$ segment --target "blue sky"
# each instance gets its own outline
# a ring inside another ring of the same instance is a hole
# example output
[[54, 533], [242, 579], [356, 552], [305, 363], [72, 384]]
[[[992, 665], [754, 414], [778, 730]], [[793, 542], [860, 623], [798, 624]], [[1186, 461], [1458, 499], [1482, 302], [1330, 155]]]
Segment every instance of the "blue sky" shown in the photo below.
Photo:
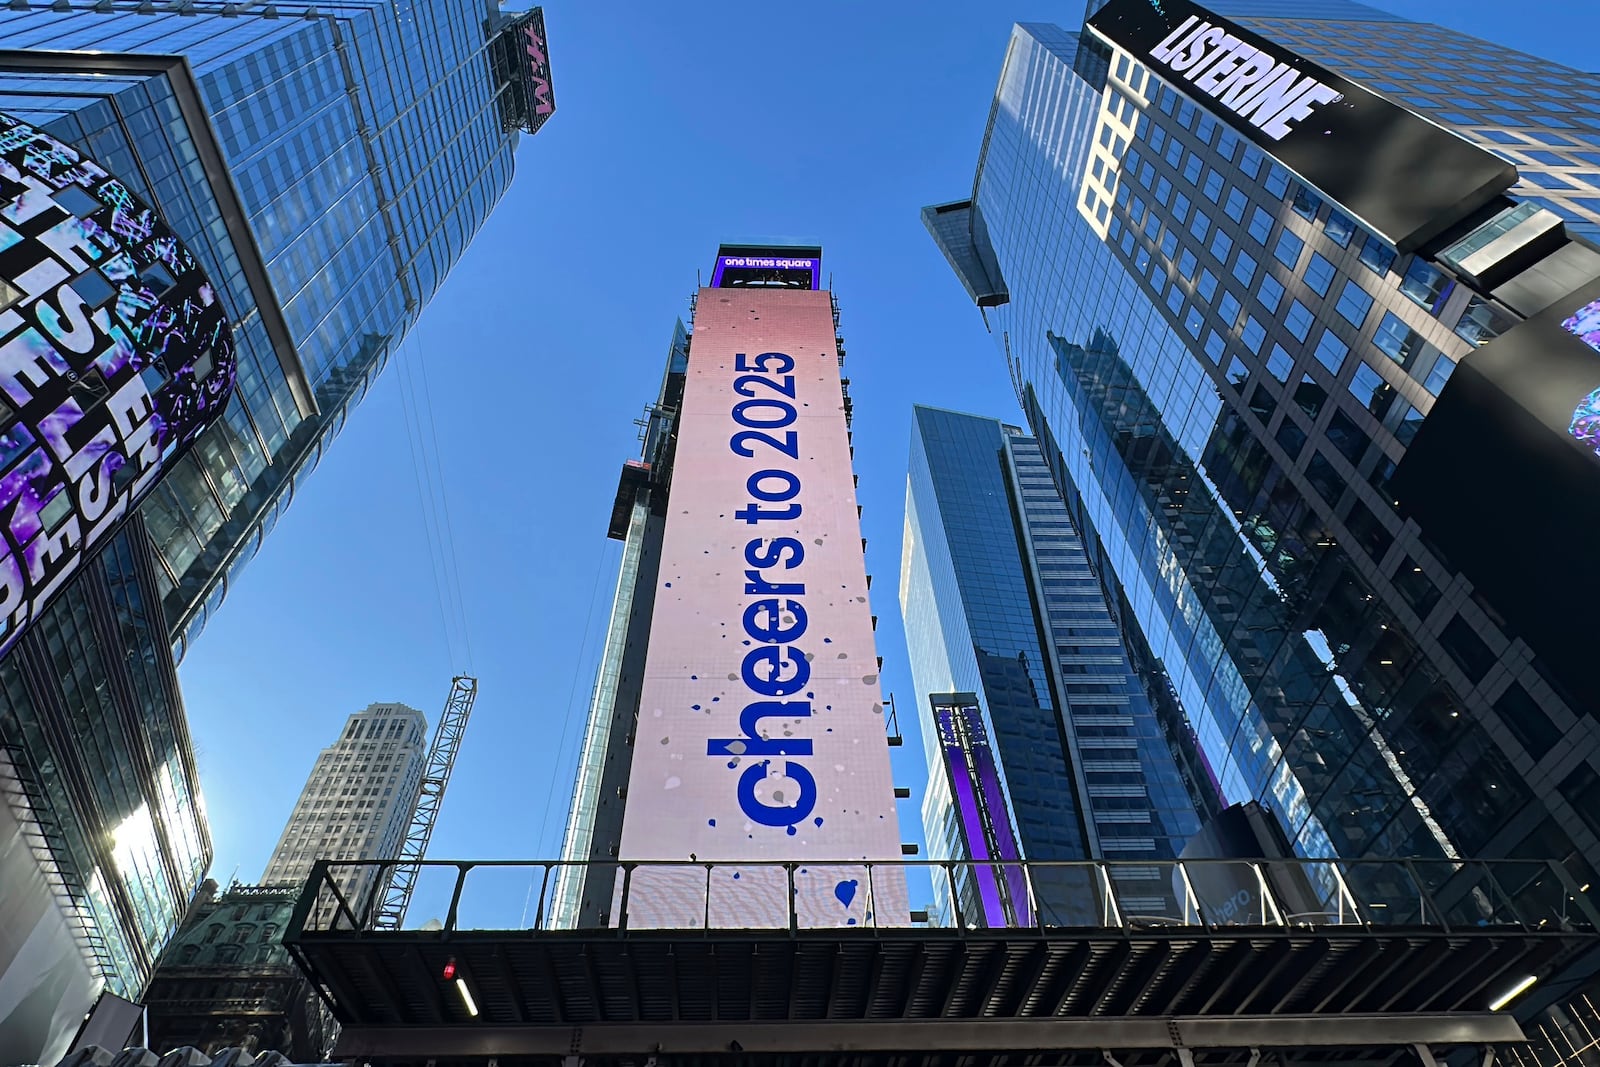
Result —
[[[921, 205], [968, 196], [987, 111], [1013, 21], [1076, 23], [1081, 3], [817, 2], [808, 5], [550, 1], [545, 6], [558, 111], [543, 131], [520, 145], [515, 182], [381, 382], [365, 401], [180, 669], [215, 843], [214, 877], [258, 878], [318, 750], [332, 741], [348, 713], [375, 701], [403, 700], [436, 719], [456, 670], [480, 677], [480, 696], [430, 852], [436, 858], [548, 858], [558, 854], [578, 745], [620, 551], [604, 534], [621, 462], [639, 452], [633, 421], [654, 397], [672, 327], [721, 241], [788, 233], [820, 240], [841, 308], [856, 410], [856, 460], [886, 689], [899, 697], [903, 716], [918, 708], [905, 666], [896, 595], [911, 404], [926, 403], [1020, 420], [995, 346], [919, 222]], [[1584, 69], [1594, 65], [1579, 29], [1593, 21], [1592, 0], [1524, 0], [1507, 26], [1505, 0], [1381, 0], [1381, 6]], [[434, 582], [406, 408], [410, 391], [426, 395], [425, 436], [442, 472], [472, 655], [455, 626], [448, 637]], [[920, 796], [923, 765], [910, 721], [896, 774]], [[903, 838], [920, 841], [916, 801], [901, 804]]]

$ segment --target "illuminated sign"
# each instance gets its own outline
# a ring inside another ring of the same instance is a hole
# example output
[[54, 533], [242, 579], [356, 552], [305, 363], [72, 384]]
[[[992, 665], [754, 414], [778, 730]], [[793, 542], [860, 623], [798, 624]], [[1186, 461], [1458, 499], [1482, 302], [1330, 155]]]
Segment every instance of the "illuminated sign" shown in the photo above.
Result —
[[795, 902], [803, 925], [904, 924], [908, 917], [904, 877], [897, 869], [867, 871], [859, 860], [896, 861], [900, 854], [873, 632], [857, 513], [830, 294], [806, 289], [705, 289], [699, 292], [618, 859], [716, 863], [714, 871], [640, 868], [632, 873], [627, 919], [631, 926], [699, 927], [709, 911], [712, 926], [741, 927], [784, 922], [789, 902], [782, 869], [728, 866], [743, 861], [796, 861]]
[[233, 341], [221, 299], [193, 257], [149, 207], [94, 162], [40, 130], [0, 114], [0, 532], [0, 652], [9, 647], [96, 545], [152, 490], [161, 476], [220, 415], [232, 392], [235, 367]]
[[498, 82], [504, 86], [499, 97], [503, 127], [535, 134], [555, 111], [545, 29], [542, 8], [535, 7], [516, 19], [504, 24], [492, 44], [491, 61]]
[[[947, 698], [931, 698], [947, 776], [968, 858], [974, 861], [1020, 859], [1020, 850], [1013, 831], [1005, 793], [976, 699], [972, 694], [953, 694]], [[1032, 925], [1029, 890], [1022, 866], [977, 866], [970, 869], [986, 927]]]
[[1088, 28], [1149, 67], [1171, 85], [1209, 109], [1401, 251], [1411, 251], [1481, 207], [1516, 182], [1516, 168], [1491, 153], [1344, 78], [1188, 0], [1113, 0], [1088, 21]]
[[731, 287], [754, 284], [781, 279], [802, 280], [809, 278], [807, 288], [816, 289], [820, 287], [820, 258], [752, 255], [718, 255], [711, 284], [713, 288]]

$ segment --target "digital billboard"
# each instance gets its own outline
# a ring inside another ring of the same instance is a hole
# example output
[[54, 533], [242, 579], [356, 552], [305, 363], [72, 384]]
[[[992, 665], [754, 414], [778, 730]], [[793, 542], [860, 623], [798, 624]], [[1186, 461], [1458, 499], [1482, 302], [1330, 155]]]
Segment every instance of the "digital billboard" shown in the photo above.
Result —
[[899, 861], [900, 846], [830, 294], [812, 289], [703, 289], [698, 294], [618, 859], [678, 861], [683, 869], [639, 868], [631, 874], [626, 921], [633, 927], [770, 926], [787, 921], [786, 874], [781, 867], [738, 867], [746, 861], [795, 862], [795, 905], [802, 926], [890, 925], [908, 922], [905, 880], [898, 868], [867, 870], [859, 860]]
[[736, 287], [760, 287], [774, 285], [814, 289], [820, 288], [820, 256], [751, 254], [720, 254], [716, 260], [711, 284], [713, 288]]
[[1517, 180], [1515, 166], [1408, 110], [1188, 0], [1112, 0], [1086, 24], [1099, 36], [1128, 52], [1179, 91], [1211, 111], [1403, 252], [1411, 251], [1492, 200]]
[[1592, 683], [1593, 637], [1582, 623], [1585, 606], [1600, 601], [1600, 554], [1594, 551], [1591, 534], [1600, 524], [1600, 278], [1463, 358], [1425, 419], [1398, 468], [1393, 484], [1402, 514], [1419, 522], [1423, 534], [1503, 617], [1508, 635], [1524, 639], [1577, 707], [1600, 715], [1600, 698]]
[[221, 413], [232, 392], [236, 362], [228, 319], [218, 294], [194, 258], [152, 210], [96, 163], [39, 130], [0, 113], [0, 532], [0, 653], [8, 647], [96, 546], [104, 540]]
[[[931, 697], [946, 775], [957, 814], [957, 823], [969, 858], [974, 861], [1019, 861], [1020, 849], [1013, 830], [1005, 793], [980, 710], [974, 694], [953, 694], [948, 697]], [[986, 928], [1032, 925], [1030, 895], [1024, 867], [1020, 866], [976, 866], [969, 868]]]

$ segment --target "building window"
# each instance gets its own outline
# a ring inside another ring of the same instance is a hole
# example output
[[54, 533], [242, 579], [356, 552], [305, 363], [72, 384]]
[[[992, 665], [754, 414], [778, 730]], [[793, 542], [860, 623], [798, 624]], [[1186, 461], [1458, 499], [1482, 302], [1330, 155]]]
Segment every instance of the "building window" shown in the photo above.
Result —
[[1257, 294], [1259, 300], [1269, 313], [1276, 314], [1285, 291], [1283, 286], [1269, 273], [1263, 275]]
[[1267, 361], [1267, 368], [1272, 377], [1282, 384], [1287, 384], [1288, 378], [1293, 368], [1293, 359], [1280, 345], [1274, 344]]
[[1560, 742], [1562, 734], [1539, 705], [1520, 684], [1514, 682], [1494, 704], [1494, 708], [1506, 726], [1533, 759], [1540, 759]]
[[1258, 207], [1253, 211], [1248, 230], [1249, 234], [1258, 244], [1265, 247], [1273, 226], [1273, 217], [1262, 208]]
[[1290, 333], [1299, 341], [1304, 342], [1308, 337], [1314, 318], [1309, 309], [1297, 300], [1292, 300], [1285, 318], [1285, 324]]
[[1401, 281], [1400, 290], [1415, 303], [1434, 313], [1447, 286], [1447, 280], [1443, 274], [1421, 258], [1414, 258]]
[[1370, 438], [1357, 424], [1342, 412], [1336, 410], [1331, 417], [1326, 431], [1328, 439], [1341, 454], [1354, 466], [1359, 463], [1370, 443]]
[[1299, 256], [1304, 247], [1304, 242], [1296, 235], [1288, 230], [1284, 230], [1280, 235], [1273, 252], [1274, 258], [1293, 271], [1296, 268]]
[[1474, 295], [1469, 301], [1453, 332], [1479, 348], [1514, 325], [1510, 318], [1497, 310], [1482, 297]]
[[1294, 212], [1309, 220], [1314, 220], [1321, 206], [1321, 198], [1311, 191], [1304, 184], [1297, 184], [1294, 195], [1292, 204]]
[[[1337, 375], [1348, 353], [1348, 347], [1331, 329], [1324, 329], [1315, 350], [1316, 359], [1331, 373]], [[1352, 390], [1356, 390], [1356, 383], [1352, 381]]]
[[1255, 260], [1247, 253], [1241, 249], [1232, 270], [1233, 275], [1247, 290], [1251, 285], [1255, 275], [1257, 265]]
[[1305, 278], [1310, 288], [1320, 296], [1326, 296], [1335, 276], [1335, 269], [1331, 263], [1318, 253], [1313, 252], [1305, 274]]
[[1231, 291], [1224, 291], [1218, 306], [1218, 313], [1223, 323], [1230, 328], [1237, 323], [1243, 305]]
[[1386, 275], [1393, 263], [1396, 256], [1395, 252], [1377, 237], [1369, 236], [1365, 239], [1359, 254], [1360, 261], [1375, 273], [1381, 276]]
[[1281, 200], [1287, 194], [1289, 182], [1288, 173], [1280, 166], [1273, 164], [1265, 183], [1267, 190], [1274, 196]]
[[1420, 411], [1408, 403], [1405, 407], [1404, 413], [1394, 431], [1395, 437], [1403, 444], [1409, 445], [1414, 438], [1423, 421], [1424, 417]]
[[1245, 209], [1248, 205], [1248, 198], [1237, 187], [1229, 190], [1224, 209], [1228, 217], [1236, 222], [1241, 221]]
[[1436, 360], [1424, 384], [1425, 388], [1436, 396], [1440, 394], [1456, 366], [1456, 362], [1445, 355], [1441, 354]]
[[1352, 279], [1348, 279], [1336, 305], [1337, 312], [1349, 323], [1359, 329], [1362, 325], [1373, 303], [1374, 298]]
[[1193, 186], [1198, 187], [1203, 171], [1203, 164], [1198, 155], [1190, 153], [1185, 163], [1183, 174], [1184, 178]]
[[1230, 251], [1233, 245], [1233, 241], [1224, 230], [1219, 229], [1214, 232], [1210, 246], [1210, 250], [1219, 263], [1226, 263]]
[[1440, 634], [1440, 644], [1473, 683], [1481, 681], [1495, 663], [1495, 657], [1486, 644], [1461, 615], [1456, 615]]
[[1353, 220], [1337, 210], [1332, 210], [1324, 224], [1324, 231], [1327, 237], [1341, 248], [1347, 247], [1356, 230]]
[[1223, 178], [1216, 170], [1212, 169], [1207, 174], [1204, 190], [1205, 197], [1214, 203], [1219, 203], [1224, 185]]
[[1294, 394], [1295, 401], [1308, 416], [1314, 420], [1322, 410], [1327, 398], [1327, 391], [1323, 386], [1308, 374], [1303, 374]]
[[1389, 409], [1390, 402], [1394, 402], [1395, 390], [1379, 373], [1364, 362], [1355, 368], [1355, 377], [1350, 379], [1350, 394], [1362, 402], [1362, 406], [1381, 420]]
[[1424, 346], [1421, 336], [1390, 312], [1386, 312], [1374, 334], [1373, 345], [1403, 367], [1410, 367]]
[[1247, 318], [1244, 327], [1241, 332], [1241, 339], [1246, 347], [1254, 354], [1259, 354], [1266, 337], [1265, 328], [1252, 316]]

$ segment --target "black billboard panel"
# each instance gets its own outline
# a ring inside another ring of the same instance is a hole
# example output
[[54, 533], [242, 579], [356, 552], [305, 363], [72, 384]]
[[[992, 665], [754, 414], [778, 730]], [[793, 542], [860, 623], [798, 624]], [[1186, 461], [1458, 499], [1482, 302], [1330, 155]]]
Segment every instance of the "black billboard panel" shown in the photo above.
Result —
[[1088, 28], [1129, 52], [1172, 85], [1248, 137], [1308, 183], [1403, 252], [1411, 251], [1484, 205], [1517, 181], [1513, 165], [1370, 91], [1187, 0], [1113, 0], [1087, 22]]
[[1600, 552], [1594, 551], [1593, 532], [1600, 528], [1600, 278], [1467, 356], [1454, 372], [1400, 464], [1393, 483], [1402, 513], [1418, 521], [1423, 533], [1504, 617], [1509, 634], [1523, 638], [1562, 684], [1568, 698], [1593, 714], [1600, 714], [1600, 696], [1589, 683], [1596, 642], [1584, 619], [1585, 607], [1600, 601]]

